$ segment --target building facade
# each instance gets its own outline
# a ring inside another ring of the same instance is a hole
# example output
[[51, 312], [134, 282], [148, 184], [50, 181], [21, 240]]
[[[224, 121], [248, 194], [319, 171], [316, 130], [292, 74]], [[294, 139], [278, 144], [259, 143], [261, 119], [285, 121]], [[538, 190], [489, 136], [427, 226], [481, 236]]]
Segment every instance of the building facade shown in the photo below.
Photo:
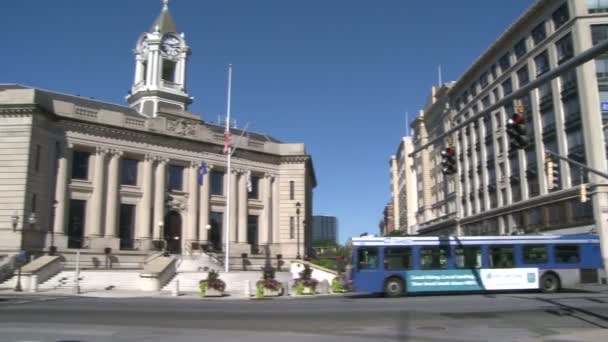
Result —
[[[548, 232], [590, 232], [593, 228], [608, 235], [608, 215], [602, 208], [608, 207], [608, 190], [605, 179], [589, 174], [566, 162], [558, 162], [559, 175], [555, 184], [548, 184], [545, 168], [547, 158], [546, 149], [605, 172], [607, 168], [607, 151], [603, 127], [608, 121], [608, 108], [601, 103], [608, 100], [607, 55], [573, 69], [539, 86], [520, 98], [526, 123], [529, 145], [524, 149], [511, 148], [505, 124], [514, 112], [514, 102], [498, 108], [494, 105], [504, 97], [538, 78], [608, 37], [608, 4], [602, 1], [569, 0], [565, 1], [540, 0], [536, 2], [497, 39], [456, 82], [434, 87], [425, 107], [412, 123], [414, 131], [414, 157], [417, 170], [418, 198], [417, 216], [421, 234], [431, 235], [497, 235]], [[448, 146], [456, 147], [458, 173], [445, 176], [441, 171], [441, 151]], [[591, 200], [583, 202], [579, 196], [581, 183], [588, 183], [592, 190]]]
[[[236, 149], [232, 159], [232, 172], [228, 175], [224, 150], [224, 127], [208, 123], [187, 109], [192, 100], [186, 91], [187, 62], [191, 52], [182, 34], [178, 33], [166, 3], [151, 29], [140, 36], [135, 49], [135, 78], [125, 106], [19, 85], [0, 85], [0, 250], [40, 252], [52, 248], [63, 254], [83, 249], [93, 256], [110, 250], [118, 255], [145, 255], [163, 247], [173, 254], [190, 253], [201, 248], [221, 250], [227, 238], [230, 242], [232, 255], [261, 252], [261, 246], [269, 246], [272, 255], [282, 254], [284, 258], [292, 258], [308, 249], [311, 237], [310, 228], [304, 223], [312, 220], [312, 196], [316, 181], [311, 157], [301, 143], [284, 143], [266, 135], [232, 129]], [[230, 204], [229, 236], [224, 235], [228, 200]]]
[[391, 199], [386, 205], [383, 210], [382, 217], [379, 224], [379, 230], [381, 235], [385, 236], [396, 230], [395, 229], [394, 216], [395, 218], [393, 205]]
[[312, 223], [312, 241], [331, 241], [338, 245], [338, 219], [334, 216], [318, 215], [314, 215]]
[[391, 187], [392, 203], [394, 210], [394, 219], [395, 229], [409, 235], [416, 234], [417, 230], [416, 220], [417, 200], [416, 177], [414, 165], [414, 160], [411, 155], [413, 151], [413, 144], [412, 137], [407, 136], [402, 138], [395, 155], [391, 156]]

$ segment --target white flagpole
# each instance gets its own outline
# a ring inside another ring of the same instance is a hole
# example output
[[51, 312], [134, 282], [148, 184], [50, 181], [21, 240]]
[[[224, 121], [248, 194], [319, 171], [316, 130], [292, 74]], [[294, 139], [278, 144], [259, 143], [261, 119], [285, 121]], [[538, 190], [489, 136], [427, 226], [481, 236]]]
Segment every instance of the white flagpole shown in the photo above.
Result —
[[[226, 157], [227, 155], [227, 184], [226, 205], [226, 214], [225, 237], [225, 272], [228, 273], [229, 271], [230, 242], [230, 209], [231, 197], [230, 199], [231, 191], [231, 151], [232, 147], [229, 145], [227, 148]], [[227, 110], [226, 129], [225, 134], [230, 134], [230, 130], [231, 92], [231, 84], [232, 66], [230, 63], [228, 66], [228, 80], [227, 103]], [[226, 136], [225, 139], [226, 142]]]

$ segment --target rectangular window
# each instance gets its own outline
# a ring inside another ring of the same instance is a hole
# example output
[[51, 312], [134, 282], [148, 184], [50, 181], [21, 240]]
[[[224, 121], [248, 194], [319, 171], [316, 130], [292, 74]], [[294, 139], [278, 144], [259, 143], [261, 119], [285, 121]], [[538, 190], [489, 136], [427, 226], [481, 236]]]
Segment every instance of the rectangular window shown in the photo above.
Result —
[[528, 67], [529, 66], [525, 65], [517, 71], [517, 75], [519, 84], [519, 87], [521, 87], [529, 83], [529, 76]]
[[36, 145], [35, 160], [35, 172], [38, 172], [40, 168], [41, 147], [40, 145]]
[[513, 246], [494, 246], [490, 248], [490, 254], [489, 252], [490, 260], [490, 268], [510, 268], [514, 267], [514, 255]]
[[169, 165], [169, 175], [168, 182], [169, 190], [182, 191], [183, 189], [183, 177], [184, 167], [179, 165]]
[[136, 186], [137, 184], [138, 165], [139, 161], [132, 159], [121, 159], [121, 185], [127, 185]]
[[522, 249], [523, 253], [523, 263], [528, 264], [542, 264], [547, 263], [548, 259], [548, 249], [546, 245], [523, 245]]
[[591, 25], [592, 45], [596, 45], [603, 41], [607, 40], [608, 38], [608, 25]]
[[499, 61], [500, 68], [502, 73], [505, 73], [509, 68], [511, 64], [510, 63], [510, 56], [507, 52], [507, 54], [500, 58]]
[[466, 247], [458, 247], [454, 248], [455, 264], [455, 268], [470, 268], [468, 269], [477, 268], [481, 268], [482, 263], [481, 262], [482, 255], [481, 252], [481, 247], [477, 246], [468, 246]]
[[251, 176], [250, 178], [251, 186], [251, 190], [252, 191], [248, 192], [248, 198], [251, 199], [259, 199], [259, 185], [260, 177], [255, 176]]
[[564, 37], [556, 42], [556, 46], [558, 62], [560, 64], [574, 56], [573, 42], [570, 34], [568, 34]]
[[503, 95], [504, 96], [506, 96], [512, 93], [513, 88], [512, 87], [512, 83], [510, 78], [507, 79], [507, 80], [502, 83]]
[[36, 212], [37, 206], [37, 194], [34, 193], [32, 196], [31, 210], [34, 214]]
[[72, 179], [87, 180], [88, 178], [88, 173], [89, 161], [90, 153], [81, 151], [74, 151], [72, 159]]
[[378, 269], [379, 263], [378, 257], [379, 255], [377, 247], [360, 247], [357, 252], [357, 256], [358, 266], [360, 270], [369, 269], [374, 269], [372, 270]]
[[586, 0], [587, 4], [588, 13], [599, 13], [608, 12], [608, 0]]
[[537, 45], [541, 42], [546, 38], [546, 32], [545, 23], [543, 22], [537, 26], [531, 31], [534, 44]]
[[223, 187], [224, 179], [224, 173], [225, 172], [212, 170], [210, 174], [211, 190], [211, 194], [216, 195], [223, 195], [224, 193], [224, 185]]
[[176, 62], [170, 60], [164, 59], [163, 58], [162, 65], [162, 78], [164, 81], [175, 82], [176, 66]]
[[536, 67], [536, 75], [537, 77], [543, 74], [549, 70], [550, 68], [548, 56], [547, 51], [543, 51], [543, 52], [534, 58], [535, 63]]
[[421, 269], [447, 269], [448, 253], [448, 249], [440, 247], [421, 247], [420, 250], [420, 265]]
[[556, 245], [554, 248], [554, 257], [556, 263], [566, 263], [571, 264], [580, 262], [580, 258], [579, 247], [578, 245]]
[[295, 194], [295, 183], [294, 181], [290, 181], [290, 200], [294, 200]]
[[386, 270], [408, 270], [412, 269], [413, 263], [412, 252], [410, 247], [386, 247], [384, 250], [384, 266]]
[[489, 84], [488, 79], [488, 72], [485, 72], [480, 76], [479, 83], [482, 89], [485, 89], [488, 85]]
[[518, 60], [523, 56], [526, 54], [527, 50], [526, 46], [526, 42], [525, 38], [523, 39], [521, 39], [514, 47], [514, 49], [515, 55]]
[[290, 218], [290, 239], [294, 239], [295, 237], [295, 219], [292, 215]]
[[569, 16], [568, 7], [567, 3], [565, 3], [557, 9], [552, 15], [552, 19], [554, 24], [554, 29], [556, 30], [564, 24], [569, 20]]

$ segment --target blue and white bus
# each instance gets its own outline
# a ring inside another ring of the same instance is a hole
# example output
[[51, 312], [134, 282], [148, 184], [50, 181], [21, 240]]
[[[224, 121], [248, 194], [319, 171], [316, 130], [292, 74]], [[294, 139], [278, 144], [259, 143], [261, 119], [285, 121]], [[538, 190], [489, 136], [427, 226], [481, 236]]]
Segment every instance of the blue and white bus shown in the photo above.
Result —
[[384, 293], [389, 296], [398, 296], [409, 293], [434, 292], [476, 291], [540, 289], [544, 292], [551, 292], [583, 282], [598, 282], [598, 273], [603, 266], [600, 255], [599, 238], [595, 235], [585, 234], [581, 235], [446, 237], [367, 237], [353, 238], [353, 268], [351, 276], [353, 289], [357, 292], [376, 293]]

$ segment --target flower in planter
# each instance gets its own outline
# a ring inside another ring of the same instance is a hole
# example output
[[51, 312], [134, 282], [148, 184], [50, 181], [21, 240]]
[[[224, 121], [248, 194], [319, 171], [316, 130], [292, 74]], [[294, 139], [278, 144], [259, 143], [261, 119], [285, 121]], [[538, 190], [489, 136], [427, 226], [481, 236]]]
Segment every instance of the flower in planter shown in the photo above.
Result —
[[208, 274], [207, 279], [199, 281], [199, 288], [203, 297], [206, 293], [208, 288], [213, 289], [222, 293], [225, 289], [226, 284], [223, 280], [219, 279], [219, 274], [216, 270], [211, 270]]
[[300, 274], [300, 278], [295, 280], [295, 291], [298, 296], [304, 294], [305, 288], [308, 288], [313, 295], [319, 282], [316, 279], [312, 278], [312, 270], [308, 264], [304, 264], [304, 270]]
[[256, 284], [256, 298], [260, 298], [264, 297], [264, 290], [266, 289], [272, 291], [278, 292], [282, 290], [282, 284], [275, 279], [275, 270], [270, 265], [266, 265], [263, 269], [263, 279], [259, 280]]

